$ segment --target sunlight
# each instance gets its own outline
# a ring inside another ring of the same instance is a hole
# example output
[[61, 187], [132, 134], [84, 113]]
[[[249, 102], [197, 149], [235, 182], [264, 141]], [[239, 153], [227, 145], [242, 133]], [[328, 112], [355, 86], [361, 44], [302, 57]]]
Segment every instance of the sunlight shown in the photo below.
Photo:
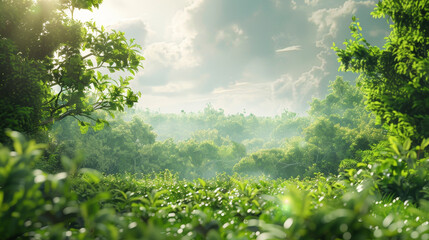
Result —
[[282, 206], [281, 204], [281, 207], [282, 211], [286, 213], [290, 213], [292, 209], [292, 201], [289, 196], [286, 196], [281, 199]]
[[81, 20], [79, 21], [85, 22], [94, 20], [95, 14], [93, 13], [97, 10], [96, 9], [91, 12], [91, 11], [84, 9], [76, 9], [73, 14], [73, 18], [76, 20]]

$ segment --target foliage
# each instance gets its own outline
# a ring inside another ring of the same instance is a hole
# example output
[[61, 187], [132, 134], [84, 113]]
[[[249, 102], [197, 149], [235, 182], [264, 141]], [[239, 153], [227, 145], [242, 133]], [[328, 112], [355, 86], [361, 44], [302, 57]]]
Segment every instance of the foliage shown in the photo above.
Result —
[[[91, 115], [94, 111], [103, 110], [111, 112], [117, 110], [124, 110], [125, 106], [131, 107], [138, 99], [139, 93], [134, 93], [129, 86], [129, 82], [133, 78], [120, 76], [116, 81], [104, 72], [126, 71], [134, 75], [141, 66], [142, 57], [138, 51], [140, 47], [132, 41], [125, 40], [124, 33], [115, 31], [107, 32], [103, 27], [99, 28], [93, 23], [83, 23], [73, 18], [73, 12], [78, 9], [88, 9], [97, 8], [102, 1], [47, 1], [43, 0], [35, 1], [27, 0], [13, 1], [8, 0], [0, 2], [0, 63], [1, 75], [0, 91], [2, 98], [0, 102], [2, 122], [0, 126], [2, 134], [5, 128], [10, 128], [30, 133], [34, 133], [42, 127], [69, 116], [77, 118], [84, 132], [90, 125], [87, 120], [93, 120], [95, 129], [100, 129], [106, 121], [96, 118]], [[1, 135], [2, 142], [6, 139]]]
[[[111, 176], [102, 180], [97, 189], [109, 189], [113, 192], [119, 192], [103, 204], [107, 206], [114, 206], [118, 212], [132, 212], [134, 216], [144, 219], [145, 222], [155, 224], [163, 233], [165, 239], [336, 239], [411, 239], [416, 236], [423, 239], [428, 235], [426, 207], [418, 207], [398, 199], [390, 201], [380, 199], [367, 191], [330, 179], [321, 177], [299, 181], [293, 179], [287, 180], [269, 180], [262, 178], [245, 179], [237, 177], [219, 176], [213, 180], [179, 181], [174, 177], [161, 175], [139, 178], [129, 176]], [[77, 192], [86, 191], [78, 180], [75, 184]]]
[[[246, 115], [242, 113], [236, 114], [226, 115], [222, 109], [214, 109], [212, 105], [208, 105], [204, 110], [197, 113], [164, 114], [155, 112], [134, 110], [128, 112], [131, 116], [136, 115], [140, 117], [147, 123], [153, 126], [155, 132], [158, 134], [159, 140], [165, 140], [172, 137], [175, 141], [186, 140], [190, 138], [199, 138], [204, 137], [196, 135], [205, 135], [204, 138], [212, 138], [218, 146], [220, 141], [213, 138], [216, 135], [222, 138], [229, 139], [235, 142], [244, 143], [248, 144], [247, 148], [248, 152], [254, 152], [262, 148], [275, 147], [280, 147], [285, 138], [302, 135], [302, 131], [309, 123], [307, 118], [301, 117], [294, 113], [286, 111], [279, 115], [274, 117], [260, 117], [252, 114]], [[270, 146], [264, 144], [272, 142]], [[254, 141], [258, 139], [263, 141]]]
[[[259, 117], [241, 114], [227, 115], [221, 110], [215, 110], [210, 104], [201, 113], [162, 114], [150, 112], [143, 112], [131, 109], [117, 118], [110, 120], [110, 126], [103, 131], [90, 130], [83, 136], [77, 133], [76, 126], [72, 126], [70, 120], [55, 123], [52, 129], [53, 142], [50, 146], [50, 152], [38, 166], [50, 171], [61, 171], [59, 155], [63, 154], [74, 157], [73, 149], [80, 149], [85, 156], [81, 167], [90, 167], [109, 174], [130, 172], [135, 173], [149, 173], [168, 170], [178, 173], [181, 178], [213, 177], [218, 173], [232, 174], [235, 170], [240, 173], [253, 175], [259, 173], [276, 178], [281, 177], [311, 176], [315, 173], [336, 174], [341, 161], [347, 158], [360, 162], [371, 145], [383, 139], [383, 130], [374, 126], [374, 120], [365, 109], [363, 102], [363, 96], [359, 89], [338, 77], [331, 85], [332, 92], [323, 100], [314, 99], [308, 116], [302, 117], [287, 111], [276, 117]], [[238, 125], [238, 130], [234, 131], [226, 126]], [[156, 125], [153, 129], [147, 122]]]
[[[139, 158], [139, 150], [146, 145], [155, 143], [156, 134], [152, 132], [152, 128], [148, 125], [144, 123], [138, 118], [134, 118], [127, 122], [121, 119], [110, 120], [111, 123], [101, 131], [95, 131], [91, 129], [84, 135], [80, 134], [77, 126], [71, 125], [72, 119], [64, 121], [53, 126], [52, 131], [55, 137], [51, 143], [48, 155], [46, 161], [51, 161], [51, 165], [60, 161], [60, 156], [65, 155], [72, 158], [76, 156], [76, 152], [70, 149], [79, 149], [84, 158], [80, 167], [88, 167], [96, 169], [105, 173], [115, 173], [128, 171], [133, 172], [139, 172], [142, 166], [142, 162]], [[42, 161], [38, 162], [43, 165], [47, 165]]]
[[[317, 153], [309, 162], [315, 165], [319, 172], [336, 174], [341, 161], [345, 159], [351, 159], [360, 162], [364, 151], [369, 150], [371, 145], [376, 144], [384, 138], [384, 131], [375, 125], [374, 118], [365, 110], [364, 97], [361, 91], [356, 87], [345, 81], [339, 76], [335, 81], [331, 83], [330, 88], [331, 92], [323, 100], [314, 99], [309, 112], [310, 116], [314, 119], [310, 125], [304, 130], [304, 134], [307, 144], [313, 144], [317, 149]], [[298, 162], [303, 162], [303, 159]]]
[[[262, 173], [274, 177], [281, 177], [285, 178], [301, 176], [311, 176], [318, 172], [325, 174], [337, 174], [339, 167], [344, 171], [344, 166], [340, 166], [341, 160], [348, 159], [357, 162], [362, 161], [365, 151], [369, 151], [372, 145], [377, 143], [384, 138], [383, 130], [376, 126], [373, 119], [365, 109], [364, 97], [358, 88], [338, 77], [330, 86], [331, 91], [323, 100], [313, 99], [309, 113], [310, 122], [301, 131], [302, 137], [291, 137], [286, 139], [281, 150], [277, 157], [273, 157], [272, 150], [261, 150], [242, 159], [233, 169], [239, 173], [248, 174]], [[298, 119], [290, 113], [282, 117], [293, 121], [286, 121], [278, 127], [276, 131], [284, 126], [291, 126], [292, 129]]]
[[411, 201], [417, 204], [420, 200], [429, 198], [429, 160], [425, 154], [424, 150], [429, 144], [429, 139], [423, 140], [421, 144], [413, 148], [410, 138], [402, 142], [394, 137], [389, 137], [390, 146], [380, 151], [379, 158], [375, 159], [371, 162], [356, 164], [361, 169], [352, 168], [348, 169], [345, 175], [354, 183], [359, 184], [368, 179], [373, 179], [373, 189], [378, 191], [382, 195], [400, 199], [403, 201]]
[[[4, 133], [4, 129], [9, 128], [20, 131], [33, 132], [37, 131], [39, 128], [38, 122], [35, 122], [34, 119], [40, 119], [42, 110], [41, 108], [44, 96], [48, 93], [48, 90], [39, 84], [47, 77], [43, 71], [43, 66], [35, 61], [28, 61], [18, 53], [16, 48], [11, 41], [5, 40], [0, 40], [0, 67], [1, 71], [0, 92], [1, 97], [0, 100], [0, 126], [0, 141], [4, 141], [6, 137]], [[4, 79], [4, 76], [8, 76], [8, 80]], [[27, 81], [31, 79], [34, 81]]]
[[121, 118], [110, 120], [110, 124], [101, 131], [94, 131], [90, 129], [86, 135], [79, 134], [76, 126], [71, 124], [71, 120], [65, 120], [54, 125], [51, 132], [54, 137], [49, 145], [49, 153], [37, 163], [38, 167], [50, 172], [63, 171], [59, 168], [54, 167], [59, 165], [61, 155], [66, 155], [72, 158], [78, 155], [71, 149], [79, 149], [83, 158], [80, 167], [93, 168], [108, 174], [112, 174], [129, 172], [134, 173], [149, 173], [163, 171], [167, 169], [178, 173], [183, 178], [210, 177], [215, 176], [216, 172], [225, 172], [231, 174], [233, 166], [247, 153], [244, 146], [229, 139], [221, 137], [216, 130], [196, 131], [189, 140], [177, 142], [170, 139], [163, 141], [155, 141], [156, 135], [153, 131], [152, 127], [145, 123], [139, 118], [135, 116], [128, 121]]
[[335, 81], [331, 82], [329, 86], [330, 93], [323, 99], [313, 99], [310, 105], [309, 115], [314, 118], [323, 117], [327, 118], [334, 124], [339, 124], [340, 126], [350, 128], [350, 129], [363, 128], [361, 125], [366, 125], [365, 127], [372, 125], [374, 125], [374, 120], [365, 108], [365, 99], [362, 91], [357, 87], [346, 81], [341, 77], [337, 77]]
[[367, 99], [368, 108], [376, 114], [379, 119], [396, 134], [402, 137], [418, 140], [429, 137], [429, 100], [428, 61], [429, 31], [427, 31], [429, 3], [427, 1], [385, 0], [379, 2], [372, 15], [377, 18], [385, 17], [389, 21], [391, 30], [383, 49], [371, 45], [366, 41], [361, 32], [361, 27], [355, 18], [350, 27], [353, 39], [344, 42], [345, 50], [334, 46], [334, 49], [337, 53], [342, 70], [361, 73], [360, 83]]
[[285, 157], [284, 151], [280, 149], [270, 149], [268, 150], [261, 150], [250, 155], [240, 160], [240, 162], [234, 166], [234, 171], [241, 173], [257, 176], [263, 174], [270, 175], [275, 178], [282, 176], [278, 174], [279, 166]]
[[[62, 160], [67, 171], [52, 175], [31, 168], [32, 162], [41, 156], [41, 145], [26, 141], [22, 135], [16, 132], [8, 132], [14, 141], [15, 152], [4, 147], [0, 147], [0, 223], [0, 232], [3, 239], [92, 239], [96, 238], [115, 239], [130, 237], [135, 238], [141, 237], [142, 231], [138, 232], [127, 227], [130, 219], [119, 219], [113, 208], [100, 208], [99, 203], [111, 198], [107, 192], [95, 192], [91, 199], [87, 199], [78, 203], [76, 193], [70, 190], [72, 181], [70, 177], [74, 175], [87, 184], [95, 184], [100, 180], [95, 172], [87, 170], [76, 171], [77, 167], [75, 163], [67, 159]], [[135, 226], [143, 224], [140, 222]]]
[[[381, 186], [379, 180], [361, 174], [361, 181], [332, 178], [326, 178], [320, 175], [310, 179], [270, 180], [266, 178], [244, 178], [237, 176], [219, 175], [214, 179], [181, 180], [169, 172], [151, 175], [116, 175], [102, 176], [93, 171], [87, 170], [78, 172], [76, 163], [65, 159], [64, 166], [67, 172], [51, 175], [32, 169], [30, 162], [40, 156], [39, 145], [26, 141], [16, 132], [9, 133], [15, 141], [15, 153], [3, 147], [0, 151], [0, 221], [0, 234], [7, 239], [180, 239], [427, 239], [429, 235], [429, 219], [426, 213], [429, 209], [428, 196], [420, 195], [418, 206], [401, 198], [389, 197], [382, 197], [374, 191], [372, 186]], [[410, 158], [417, 156], [409, 150], [410, 142], [400, 143], [392, 139], [392, 150], [397, 154], [404, 154]], [[427, 140], [421, 146], [414, 149], [418, 151], [427, 145]], [[384, 165], [380, 165], [383, 171], [391, 169]], [[417, 162], [423, 163], [428, 161], [421, 159]]]

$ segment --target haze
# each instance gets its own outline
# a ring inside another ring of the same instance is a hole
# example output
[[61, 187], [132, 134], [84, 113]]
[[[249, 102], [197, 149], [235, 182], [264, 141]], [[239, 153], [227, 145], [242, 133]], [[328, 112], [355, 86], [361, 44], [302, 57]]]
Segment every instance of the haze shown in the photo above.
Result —
[[373, 19], [369, 14], [378, 1], [338, 0], [307, 0], [303, 1], [257, 0], [160, 0], [156, 1], [142, 0], [131, 0], [125, 1], [105, 0], [99, 9], [92, 12], [81, 12], [76, 16], [84, 20], [93, 19], [97, 24], [124, 31], [128, 37], [133, 38], [143, 47], [144, 69], [139, 72], [132, 84], [133, 89], [140, 91], [143, 95], [136, 107], [164, 112], [178, 113], [182, 110], [195, 112], [201, 110], [209, 103], [215, 107], [224, 109], [226, 113], [251, 113], [264, 116], [274, 116], [286, 110], [300, 113], [306, 111], [312, 98], [322, 98], [327, 94], [329, 82], [335, 80], [336, 75], [345, 76], [346, 81], [354, 81], [357, 75], [339, 73], [336, 57], [331, 48], [333, 41], [339, 45], [350, 36], [348, 27], [352, 14], [359, 18], [369, 42], [375, 45], [381, 45], [387, 33], [388, 25], [385, 20]]

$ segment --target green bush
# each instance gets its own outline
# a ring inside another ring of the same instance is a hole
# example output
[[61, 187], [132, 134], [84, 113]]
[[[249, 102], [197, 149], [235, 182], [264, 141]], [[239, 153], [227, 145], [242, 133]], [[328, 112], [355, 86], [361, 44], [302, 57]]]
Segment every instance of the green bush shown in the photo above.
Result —
[[[96, 185], [100, 180], [96, 172], [83, 169], [77, 171], [76, 165], [73, 161], [63, 158], [64, 168], [69, 171], [52, 175], [39, 170], [32, 169], [33, 162], [40, 158], [44, 145], [37, 144], [33, 141], [26, 141], [24, 137], [17, 132], [9, 132], [8, 135], [13, 139], [15, 151], [11, 151], [5, 147], [0, 147], [0, 233], [3, 239], [112, 239], [138, 238], [143, 239], [156, 239], [151, 235], [156, 232], [137, 219], [125, 216], [120, 217], [112, 207], [101, 207], [100, 203], [110, 200], [111, 194], [101, 191], [95, 191], [84, 201], [78, 201], [78, 195], [71, 190], [73, 175], [85, 182], [87, 187], [86, 191], [91, 191], [91, 185]], [[132, 222], [133, 228], [129, 227]]]
[[[213, 179], [181, 180], [177, 176], [168, 171], [146, 175], [128, 174], [104, 176], [94, 170], [78, 169], [76, 161], [62, 158], [64, 172], [52, 175], [33, 169], [30, 163], [41, 156], [40, 146], [33, 141], [27, 142], [18, 132], [9, 132], [14, 141], [15, 152], [4, 147], [0, 149], [0, 234], [5, 239], [291, 239], [429, 239], [429, 203], [427, 199], [427, 160], [418, 156], [429, 141], [413, 149], [409, 147], [410, 141], [403, 143], [392, 139], [391, 151], [382, 159], [365, 167], [362, 162], [357, 164], [360, 169], [344, 170], [350, 178], [324, 177], [321, 173], [312, 178], [296, 178], [271, 180], [264, 177], [245, 178], [240, 176], [218, 175]], [[284, 156], [284, 152], [271, 152], [273, 156]]]
[[358, 183], [372, 179], [374, 184], [373, 188], [384, 196], [390, 196], [394, 198], [398, 198], [404, 201], [408, 200], [417, 204], [421, 199], [429, 200], [429, 159], [424, 157], [424, 150], [429, 144], [429, 139], [423, 140], [421, 144], [415, 147], [411, 147], [412, 143], [410, 139], [402, 141], [394, 137], [389, 137], [390, 147], [380, 150], [378, 154], [373, 154], [379, 157], [371, 162], [356, 164], [362, 170], [353, 169], [349, 169], [347, 175], [354, 183]]

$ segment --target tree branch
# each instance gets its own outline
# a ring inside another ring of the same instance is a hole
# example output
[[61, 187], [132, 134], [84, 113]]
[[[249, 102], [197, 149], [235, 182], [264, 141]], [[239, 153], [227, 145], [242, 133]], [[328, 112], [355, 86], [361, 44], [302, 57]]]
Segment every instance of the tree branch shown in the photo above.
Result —
[[102, 67], [103, 67], [103, 65], [105, 62], [104, 61], [102, 62], [97, 66], [90, 68], [86, 69], [89, 70], [93, 70], [98, 69]]
[[94, 53], [90, 53], [82, 57], [82, 59], [85, 59], [91, 56], [95, 56], [95, 54]]

